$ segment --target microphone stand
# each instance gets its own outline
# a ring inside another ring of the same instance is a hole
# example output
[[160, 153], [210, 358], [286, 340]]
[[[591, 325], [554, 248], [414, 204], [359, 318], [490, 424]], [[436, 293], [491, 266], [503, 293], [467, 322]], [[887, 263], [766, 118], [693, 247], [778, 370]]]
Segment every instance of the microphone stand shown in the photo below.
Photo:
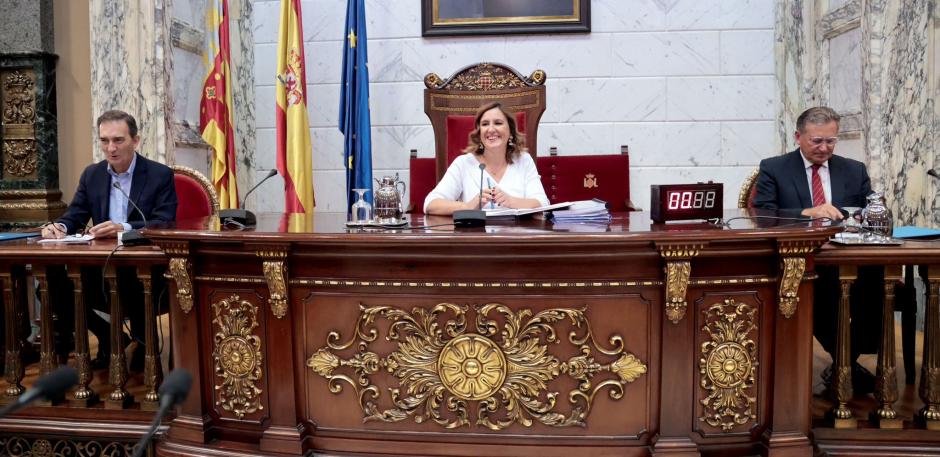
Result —
[[268, 179], [278, 174], [277, 169], [271, 169], [265, 177], [253, 186], [245, 195], [239, 205], [240, 208], [224, 209], [219, 212], [219, 217], [223, 224], [233, 222], [247, 227], [256, 225], [256, 218], [255, 214], [248, 210], [244, 209], [245, 203], [250, 194]]
[[482, 210], [482, 195], [485, 164], [479, 164], [480, 174], [480, 190], [478, 206], [479, 209], [454, 211], [453, 218], [455, 228], [483, 228], [486, 224], [486, 215], [484, 210]]
[[[139, 230], [134, 229], [121, 233], [120, 240], [121, 245], [128, 246], [150, 245], [150, 240], [142, 235]], [[123, 189], [120, 183], [116, 181], [111, 185], [113, 187], [121, 192], [132, 206], [139, 212], [143, 221], [145, 227], [148, 225], [145, 214]]]

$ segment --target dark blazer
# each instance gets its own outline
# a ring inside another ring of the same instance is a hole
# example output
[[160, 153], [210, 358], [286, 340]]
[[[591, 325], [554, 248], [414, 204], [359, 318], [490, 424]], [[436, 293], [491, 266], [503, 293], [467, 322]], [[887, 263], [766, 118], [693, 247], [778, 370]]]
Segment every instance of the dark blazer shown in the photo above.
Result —
[[[148, 224], [175, 221], [176, 211], [178, 202], [172, 170], [167, 166], [148, 159], [138, 154], [129, 195], [145, 214]], [[66, 224], [68, 233], [73, 233], [87, 224], [89, 217], [95, 225], [109, 220], [109, 207], [111, 187], [111, 176], [107, 171], [107, 161], [103, 161], [88, 166], [83, 172], [76, 192], [64, 215], [56, 221]], [[144, 226], [143, 220], [139, 211], [129, 204], [127, 221], [135, 230]]]
[[[799, 149], [783, 155], [765, 159], [760, 162], [757, 186], [754, 202], [755, 207], [769, 209], [803, 209], [813, 207], [811, 191], [807, 180], [806, 171]], [[871, 192], [870, 179], [864, 164], [855, 160], [833, 155], [829, 161], [829, 169], [832, 198], [831, 204], [837, 208], [848, 207], [865, 207], [867, 203], [866, 198]]]

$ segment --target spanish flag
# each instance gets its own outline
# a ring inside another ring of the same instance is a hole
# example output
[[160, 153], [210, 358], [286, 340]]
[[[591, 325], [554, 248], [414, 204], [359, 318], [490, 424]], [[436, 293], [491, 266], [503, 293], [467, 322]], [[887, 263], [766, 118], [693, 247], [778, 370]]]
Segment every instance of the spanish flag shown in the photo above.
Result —
[[307, 107], [307, 92], [303, 40], [301, 6], [301, 0], [281, 0], [281, 11], [279, 31], [276, 91], [277, 167], [279, 172], [284, 179], [285, 189], [285, 213], [301, 213], [312, 212], [315, 205], [312, 178], [312, 155]]
[[231, 88], [229, 20], [228, 0], [214, 0], [207, 14], [207, 24], [210, 28], [206, 62], [210, 70], [205, 80], [200, 103], [200, 122], [202, 138], [213, 148], [212, 181], [218, 194], [220, 209], [238, 208], [238, 195], [236, 175], [236, 165], [232, 111], [233, 107]]

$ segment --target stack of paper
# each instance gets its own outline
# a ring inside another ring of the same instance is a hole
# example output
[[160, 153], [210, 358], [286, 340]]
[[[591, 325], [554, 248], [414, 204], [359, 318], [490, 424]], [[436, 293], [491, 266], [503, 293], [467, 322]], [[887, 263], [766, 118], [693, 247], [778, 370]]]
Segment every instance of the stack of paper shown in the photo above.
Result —
[[596, 199], [590, 200], [578, 201], [573, 203], [565, 210], [552, 211], [552, 219], [554, 223], [587, 222], [609, 222], [611, 218], [610, 213], [605, 202]]
[[569, 207], [572, 203], [568, 202], [564, 202], [535, 208], [527, 208], [517, 209], [498, 207], [492, 208], [488, 207], [484, 208], [485, 213], [487, 218], [492, 218], [513, 217], [553, 210], [559, 208]]

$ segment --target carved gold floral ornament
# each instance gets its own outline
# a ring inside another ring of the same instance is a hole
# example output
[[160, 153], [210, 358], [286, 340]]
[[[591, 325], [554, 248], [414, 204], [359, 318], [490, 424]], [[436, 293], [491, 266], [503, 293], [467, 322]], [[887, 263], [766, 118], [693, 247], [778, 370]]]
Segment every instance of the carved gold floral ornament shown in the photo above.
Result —
[[222, 378], [222, 383], [214, 385], [218, 396], [216, 403], [227, 411], [232, 411], [239, 419], [264, 408], [260, 403], [261, 389], [257, 386], [262, 376], [262, 364], [261, 339], [252, 332], [259, 325], [257, 321], [257, 306], [235, 295], [212, 304], [214, 314], [213, 325], [219, 329], [214, 337], [213, 358], [215, 362], [215, 375]]
[[[329, 390], [335, 394], [342, 392], [344, 382], [355, 390], [366, 421], [397, 422], [412, 417], [417, 424], [430, 420], [446, 428], [469, 426], [474, 412], [476, 425], [499, 431], [516, 423], [529, 427], [536, 421], [549, 426], [584, 426], [596, 395], [604, 389], [613, 400], [622, 398], [625, 386], [647, 372], [647, 367], [639, 358], [625, 351], [622, 336], [614, 335], [609, 338], [611, 349], [598, 346], [583, 309], [554, 308], [535, 313], [528, 309], [513, 310], [505, 305], [493, 303], [473, 307], [474, 331], [468, 331], [468, 307], [443, 302], [429, 309], [416, 307], [410, 311], [390, 306], [361, 307], [354, 336], [344, 344], [338, 331], [329, 332], [326, 346], [316, 351], [306, 362], [311, 370], [328, 380]], [[548, 343], [561, 343], [554, 325], [567, 320], [572, 328], [566, 340], [581, 353], [563, 362], [548, 351]], [[567, 412], [556, 409], [559, 392], [549, 391], [549, 383], [562, 375], [578, 380], [578, 386], [567, 393], [570, 408]], [[381, 333], [376, 323], [380, 319], [388, 321], [384, 339], [398, 343], [395, 351], [383, 356], [368, 349]], [[398, 387], [388, 387], [389, 399], [382, 399], [380, 389], [370, 377], [384, 369], [398, 381]], [[354, 347], [358, 350], [346, 360], [334, 353]], [[606, 364], [594, 359], [594, 351], [615, 359]], [[351, 369], [356, 376], [338, 373], [340, 369]], [[601, 377], [603, 371], [614, 375]]]
[[726, 432], [731, 431], [737, 426], [756, 420], [754, 409], [756, 398], [754, 390], [757, 361], [756, 343], [750, 337], [756, 331], [755, 314], [757, 310], [746, 304], [738, 303], [729, 298], [722, 303], [714, 304], [704, 311], [705, 324], [702, 330], [710, 336], [710, 340], [701, 345], [702, 356], [699, 362], [702, 386], [708, 394], [701, 402], [704, 408], [702, 416], [700, 420], [714, 427], [719, 427]]

